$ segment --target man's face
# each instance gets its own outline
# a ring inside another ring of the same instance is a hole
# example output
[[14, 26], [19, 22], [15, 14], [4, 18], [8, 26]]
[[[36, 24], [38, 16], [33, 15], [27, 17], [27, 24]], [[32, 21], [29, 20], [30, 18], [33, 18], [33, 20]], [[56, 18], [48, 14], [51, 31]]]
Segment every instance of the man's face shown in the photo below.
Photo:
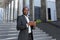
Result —
[[24, 8], [24, 12], [23, 10], [24, 15], [27, 15], [29, 10], [27, 9], [29, 8]]

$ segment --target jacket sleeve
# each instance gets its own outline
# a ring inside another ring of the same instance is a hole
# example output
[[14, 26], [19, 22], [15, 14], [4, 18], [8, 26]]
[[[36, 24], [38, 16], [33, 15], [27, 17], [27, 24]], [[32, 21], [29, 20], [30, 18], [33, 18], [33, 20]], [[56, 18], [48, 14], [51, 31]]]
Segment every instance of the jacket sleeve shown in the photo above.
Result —
[[25, 23], [23, 26], [21, 17], [17, 17], [17, 30], [23, 30], [27, 28], [26, 25]]

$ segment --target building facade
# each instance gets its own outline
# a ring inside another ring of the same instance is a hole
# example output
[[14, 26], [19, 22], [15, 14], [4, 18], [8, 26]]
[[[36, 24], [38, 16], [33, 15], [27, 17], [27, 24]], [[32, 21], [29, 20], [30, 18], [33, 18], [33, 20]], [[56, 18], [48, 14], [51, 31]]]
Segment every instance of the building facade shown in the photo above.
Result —
[[60, 19], [60, 5], [59, 7], [60, 1], [58, 0], [52, 0], [54, 1], [50, 0], [11, 0], [6, 3], [5, 4], [4, 9], [3, 20], [6, 21], [16, 21], [17, 20], [17, 16], [19, 16], [23, 14], [22, 11], [23, 7], [26, 6], [30, 9], [29, 14], [32, 18], [34, 20], [41, 19], [39, 20], [48, 21], [56, 21]]

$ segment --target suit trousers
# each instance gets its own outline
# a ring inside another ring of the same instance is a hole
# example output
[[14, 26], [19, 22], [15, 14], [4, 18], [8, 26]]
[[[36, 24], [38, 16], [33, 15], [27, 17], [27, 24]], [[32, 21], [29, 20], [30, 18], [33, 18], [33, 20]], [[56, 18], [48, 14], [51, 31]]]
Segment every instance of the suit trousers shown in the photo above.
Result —
[[32, 33], [29, 33], [28, 38], [28, 40], [33, 40], [33, 36]]

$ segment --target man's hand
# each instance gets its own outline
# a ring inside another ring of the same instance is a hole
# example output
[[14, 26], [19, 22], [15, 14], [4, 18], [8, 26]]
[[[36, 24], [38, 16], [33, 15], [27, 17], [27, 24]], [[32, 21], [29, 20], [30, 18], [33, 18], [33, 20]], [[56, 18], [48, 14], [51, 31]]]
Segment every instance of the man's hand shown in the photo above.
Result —
[[27, 24], [34, 27], [35, 25], [36, 27], [36, 22], [32, 21], [31, 21]]

